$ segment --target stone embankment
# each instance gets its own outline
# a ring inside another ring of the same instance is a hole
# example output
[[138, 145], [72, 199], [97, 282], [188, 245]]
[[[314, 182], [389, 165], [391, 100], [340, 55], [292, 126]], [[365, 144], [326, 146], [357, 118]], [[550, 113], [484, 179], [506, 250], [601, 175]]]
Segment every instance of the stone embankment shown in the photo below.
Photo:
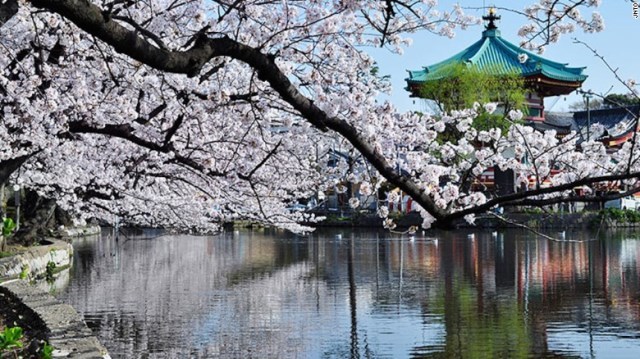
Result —
[[35, 278], [44, 277], [48, 267], [56, 267], [56, 271], [68, 269], [72, 264], [73, 247], [67, 242], [56, 240], [49, 240], [47, 244], [30, 248], [24, 252], [7, 258], [0, 259], [0, 306], [3, 310], [18, 314], [16, 324], [20, 326], [33, 328], [44, 333], [50, 345], [54, 347], [53, 358], [111, 358], [106, 350], [93, 335], [80, 315], [70, 305], [64, 304], [47, 292], [27, 281]]
[[56, 269], [61, 270], [70, 267], [72, 263], [73, 248], [71, 244], [63, 241], [53, 239], [49, 239], [46, 244], [29, 248], [27, 251], [10, 257], [0, 258], [0, 279], [5, 280], [16, 279], [22, 277], [25, 279], [44, 275], [46, 269], [50, 262], [54, 263]]
[[92, 333], [78, 313], [70, 305], [64, 304], [48, 293], [21, 280], [13, 280], [0, 285], [0, 303], [4, 302], [9, 303], [10, 310], [17, 310], [23, 312], [27, 318], [39, 318], [33, 322], [24, 325], [44, 326], [41, 330], [45, 331], [49, 344], [54, 347], [53, 358], [110, 358], [106, 350]]

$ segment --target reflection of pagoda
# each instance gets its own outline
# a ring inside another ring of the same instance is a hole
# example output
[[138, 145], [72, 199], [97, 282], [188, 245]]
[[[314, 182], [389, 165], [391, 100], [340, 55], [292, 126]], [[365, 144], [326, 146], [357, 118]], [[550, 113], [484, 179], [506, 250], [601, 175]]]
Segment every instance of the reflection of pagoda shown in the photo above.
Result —
[[531, 90], [527, 97], [527, 104], [529, 108], [528, 119], [534, 121], [544, 121], [544, 97], [568, 94], [580, 87], [587, 76], [582, 73], [584, 68], [573, 68], [561, 63], [548, 60], [521, 48], [503, 39], [495, 23], [500, 17], [495, 15], [495, 9], [490, 9], [489, 15], [482, 18], [488, 22], [480, 40], [448, 59], [417, 71], [409, 71], [409, 76], [406, 80], [408, 84], [407, 88], [413, 97], [420, 97], [420, 89], [423, 84], [447, 78], [452, 65], [464, 64], [473, 69], [498, 76], [516, 73], [525, 78], [525, 84]]

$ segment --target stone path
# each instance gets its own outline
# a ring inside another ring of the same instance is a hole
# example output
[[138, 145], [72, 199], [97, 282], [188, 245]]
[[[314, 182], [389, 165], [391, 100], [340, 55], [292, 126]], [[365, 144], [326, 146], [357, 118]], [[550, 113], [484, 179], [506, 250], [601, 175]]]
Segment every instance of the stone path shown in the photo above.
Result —
[[28, 284], [24, 281], [16, 280], [0, 284], [0, 291], [3, 295], [10, 296], [25, 305], [27, 310], [33, 311], [37, 317], [41, 319], [48, 332], [49, 343], [54, 347], [54, 358], [110, 358], [106, 350], [93, 335], [91, 331], [86, 325], [81, 316], [70, 305], [64, 304], [48, 293]]

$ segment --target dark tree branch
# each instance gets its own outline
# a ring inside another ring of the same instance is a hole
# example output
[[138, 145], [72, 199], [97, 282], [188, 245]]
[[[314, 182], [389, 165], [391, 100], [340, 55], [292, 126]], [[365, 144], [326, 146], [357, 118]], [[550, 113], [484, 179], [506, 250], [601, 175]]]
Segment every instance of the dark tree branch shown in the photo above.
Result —
[[32, 153], [11, 159], [10, 160], [0, 161], [0, 184], [5, 183], [13, 173], [17, 170], [28, 160], [35, 155], [41, 151], [37, 151]]
[[173, 124], [171, 128], [169, 128], [165, 136], [163, 147], [167, 147], [169, 144], [172, 138], [178, 130], [182, 124], [184, 119], [184, 115], [180, 114], [177, 118]]
[[502, 204], [505, 206], [517, 206], [521, 205], [526, 206], [536, 206], [538, 207], [561, 203], [592, 202], [604, 202], [625, 197], [630, 196], [640, 191], [640, 187], [637, 186], [629, 190], [622, 192], [606, 194], [607, 195], [581, 196], [558, 197], [547, 199], [525, 199], [518, 201]]
[[253, 175], [259, 169], [275, 154], [282, 143], [281, 139], [276, 145], [267, 155], [263, 160], [254, 167], [248, 175], [244, 175], [238, 176], [242, 179], [246, 180], [250, 180]]
[[[156, 143], [145, 140], [135, 135], [133, 127], [129, 124], [119, 125], [106, 125], [101, 128], [97, 128], [90, 125], [84, 121], [75, 121], [69, 123], [69, 131], [73, 133], [87, 133], [107, 135], [113, 137], [124, 139], [137, 145], [144, 148], [162, 153], [168, 153], [173, 150], [171, 146], [165, 145], [160, 145]], [[211, 176], [223, 176], [223, 173], [212, 171], [203, 166], [190, 158], [175, 154], [174, 160], [178, 163], [182, 164], [202, 173]]]
[[[451, 221], [462, 218], [466, 215], [471, 214], [484, 212], [489, 210], [493, 207], [499, 205], [505, 206], [511, 204], [516, 205], [523, 203], [526, 199], [542, 195], [570, 190], [580, 186], [589, 185], [597, 183], [624, 180], [633, 178], [640, 179], [640, 171], [628, 174], [617, 174], [583, 178], [579, 180], [556, 186], [515, 193], [494, 198], [481, 205], [473, 207], [456, 212], [447, 215], [447, 220]], [[574, 200], [567, 200], [563, 202], [582, 202]]]
[[[167, 108], [169, 106], [164, 102], [158, 106], [150, 112], [148, 117], [146, 119], [142, 117], [138, 117], [138, 118], [134, 120], [138, 123], [143, 124], [143, 125], [148, 123], [154, 118]], [[140, 102], [139, 100], [138, 105], [139, 107]], [[137, 109], [138, 111], [139, 113], [139, 109]]]
[[167, 49], [165, 45], [161, 39], [155, 34], [149, 31], [131, 19], [127, 17], [123, 16], [111, 15], [111, 19], [122, 21], [130, 25], [144, 36], [147, 37], [156, 43], [156, 45], [162, 49]]

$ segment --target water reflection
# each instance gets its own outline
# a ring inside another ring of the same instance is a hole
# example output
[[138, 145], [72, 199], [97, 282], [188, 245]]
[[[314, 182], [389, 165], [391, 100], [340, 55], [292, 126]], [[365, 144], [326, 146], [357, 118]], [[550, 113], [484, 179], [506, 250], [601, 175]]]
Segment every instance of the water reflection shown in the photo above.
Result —
[[382, 232], [342, 232], [341, 240], [332, 232], [321, 232], [309, 237], [298, 237], [280, 232], [238, 232], [218, 237], [165, 236], [153, 239], [114, 240], [109, 238], [79, 240], [75, 243], [76, 253], [71, 282], [61, 299], [74, 305], [115, 357], [236, 357], [285, 358], [328, 357], [342, 358], [397, 357], [636, 357], [640, 349], [640, 298], [639, 275], [640, 240], [637, 234], [622, 232], [596, 235], [587, 233], [566, 234], [569, 240], [596, 239], [583, 242], [553, 241], [533, 238], [529, 233], [514, 231], [499, 233], [436, 233], [437, 241], [419, 236], [414, 241]]

